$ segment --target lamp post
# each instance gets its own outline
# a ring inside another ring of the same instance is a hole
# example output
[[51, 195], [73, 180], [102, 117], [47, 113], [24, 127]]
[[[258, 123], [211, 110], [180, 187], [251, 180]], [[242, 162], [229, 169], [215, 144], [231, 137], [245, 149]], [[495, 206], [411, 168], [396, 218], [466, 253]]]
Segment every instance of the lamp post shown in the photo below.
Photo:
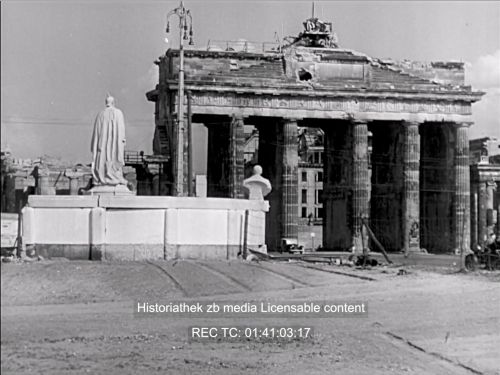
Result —
[[[174, 158], [174, 176], [175, 180], [174, 189], [174, 195], [181, 196], [185, 194], [184, 181], [184, 94], [184, 40], [188, 40], [188, 28], [189, 30], [189, 45], [194, 45], [193, 40], [192, 19], [190, 11], [184, 7], [183, 1], [181, 1], [180, 6], [174, 9], [167, 14], [167, 21], [166, 32], [169, 33], [170, 29], [170, 25], [169, 18], [174, 15], [178, 16], [179, 20], [179, 44], [180, 42], [179, 51], [178, 100], [177, 121], [177, 128], [175, 132], [177, 145]], [[191, 176], [188, 176], [188, 183], [191, 183]], [[191, 157], [189, 154], [188, 159], [191, 163]], [[188, 139], [188, 144], [191, 144], [191, 139]]]

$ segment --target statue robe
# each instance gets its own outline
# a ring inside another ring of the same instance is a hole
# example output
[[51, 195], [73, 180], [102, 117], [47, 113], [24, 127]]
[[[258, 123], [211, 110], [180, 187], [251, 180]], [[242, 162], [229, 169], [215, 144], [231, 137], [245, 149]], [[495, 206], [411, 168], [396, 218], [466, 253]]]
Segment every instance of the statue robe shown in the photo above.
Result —
[[93, 185], [109, 185], [114, 186], [122, 184], [127, 186], [127, 180], [123, 177], [123, 173], [125, 140], [125, 126], [123, 113], [118, 109], [111, 106], [106, 108], [98, 114], [95, 121], [91, 144], [91, 151], [93, 156], [92, 167]]

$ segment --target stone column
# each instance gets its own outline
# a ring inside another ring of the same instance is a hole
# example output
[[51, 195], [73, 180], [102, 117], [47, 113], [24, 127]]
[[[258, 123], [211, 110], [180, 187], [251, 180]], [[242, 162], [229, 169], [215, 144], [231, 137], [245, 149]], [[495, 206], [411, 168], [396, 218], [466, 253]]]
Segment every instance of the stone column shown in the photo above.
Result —
[[477, 220], [478, 232], [478, 238], [477, 240], [479, 245], [484, 245], [487, 238], [487, 201], [486, 182], [480, 181], [478, 184], [478, 216]]
[[453, 250], [470, 250], [470, 178], [469, 155], [469, 144], [468, 129], [471, 123], [455, 123], [455, 130], [454, 165], [454, 194], [452, 214], [452, 224], [453, 232], [452, 236]]
[[362, 218], [368, 219], [369, 213], [369, 193], [370, 185], [368, 167], [368, 127], [366, 122], [357, 120], [352, 122], [353, 161], [352, 168], [353, 178], [352, 193], [352, 243], [358, 252], [363, 250], [363, 241], [365, 246], [368, 246], [367, 239], [366, 230], [362, 229]]
[[51, 187], [50, 184], [50, 172], [48, 169], [37, 167], [36, 172], [36, 194], [39, 195], [56, 195], [55, 191], [55, 187]]
[[487, 233], [488, 237], [495, 232], [495, 225], [496, 217], [494, 217], [495, 211], [494, 199], [496, 188], [496, 183], [492, 180], [486, 182], [486, 194], [487, 198], [486, 206], [487, 204], [486, 211], [486, 215]]
[[261, 118], [259, 123], [257, 124], [259, 133], [258, 160], [258, 164], [262, 166], [264, 176], [269, 179], [273, 189], [266, 199], [270, 204], [270, 209], [266, 216], [265, 225], [265, 242], [269, 249], [276, 251], [280, 250], [281, 227], [281, 206], [282, 188], [281, 179], [283, 166], [278, 158], [280, 153], [281, 135], [280, 129], [276, 119], [265, 119]]
[[17, 211], [16, 208], [16, 176], [14, 172], [10, 172], [4, 173], [2, 170], [2, 177], [4, 181], [1, 191], [2, 193], [2, 208], [7, 212], [13, 213]]
[[284, 119], [282, 128], [283, 136], [283, 146], [281, 160], [283, 165], [282, 174], [282, 183], [283, 189], [282, 194], [281, 237], [294, 239], [298, 239], [298, 137], [297, 121], [294, 119]]
[[83, 175], [84, 174], [80, 172], [75, 170], [68, 169], [65, 171], [65, 175], [69, 180], [69, 194], [72, 195], [78, 195], [79, 185], [79, 180]]
[[151, 195], [156, 196], [163, 195], [161, 191], [162, 182], [164, 181], [161, 177], [163, 176], [159, 175], [156, 175], [152, 178], [151, 187]]
[[496, 212], [496, 224], [495, 233], [496, 233], [500, 235], [500, 182], [497, 181], [496, 185], [496, 200], [495, 198], [496, 204], [495, 208]]
[[474, 247], [479, 243], [478, 238], [478, 184], [474, 182], [471, 186], [471, 218], [470, 222], [471, 228], [471, 243]]
[[420, 196], [419, 179], [420, 157], [420, 145], [419, 124], [416, 122], [403, 122], [403, 150], [402, 161], [403, 166], [402, 217], [403, 249], [406, 253], [409, 251], [420, 251]]
[[262, 167], [264, 176], [268, 177], [273, 188], [267, 199], [270, 204], [270, 209], [266, 219], [266, 244], [271, 250], [276, 251], [281, 249], [281, 239], [286, 238], [297, 240], [298, 236], [298, 165], [297, 120], [287, 119], [262, 118], [258, 125], [259, 133], [259, 149], [258, 153], [259, 163]]
[[244, 123], [242, 117], [233, 116], [232, 118], [219, 116], [207, 118], [205, 125], [208, 129], [207, 182], [207, 196], [212, 197], [235, 198], [243, 198], [244, 194], [242, 185], [244, 177]]
[[242, 187], [244, 176], [244, 145], [245, 141], [244, 128], [244, 122], [242, 117], [234, 116], [229, 126], [229, 155], [228, 159], [229, 167], [229, 198], [244, 198], [244, 193]]

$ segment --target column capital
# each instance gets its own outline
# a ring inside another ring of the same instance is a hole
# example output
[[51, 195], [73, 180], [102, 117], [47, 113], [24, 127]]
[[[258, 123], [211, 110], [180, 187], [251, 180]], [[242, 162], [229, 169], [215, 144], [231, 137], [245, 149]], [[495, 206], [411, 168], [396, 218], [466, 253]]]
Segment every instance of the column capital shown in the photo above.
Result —
[[468, 128], [473, 125], [474, 122], [472, 121], [464, 121], [462, 122], [454, 122], [453, 121], [452, 126], [456, 128], [461, 128], [465, 127]]
[[298, 122], [298, 121], [302, 120], [302, 118], [296, 117], [283, 117], [282, 120], [284, 122]]
[[402, 120], [401, 124], [406, 127], [413, 126], [419, 126], [423, 124], [423, 122], [415, 121]]
[[245, 116], [241, 114], [232, 114], [231, 117], [231, 119], [236, 120], [240, 120], [244, 122], [244, 120], [248, 118], [248, 116]]
[[350, 123], [354, 125], [368, 125], [368, 122], [370, 121], [358, 119], [350, 119]]

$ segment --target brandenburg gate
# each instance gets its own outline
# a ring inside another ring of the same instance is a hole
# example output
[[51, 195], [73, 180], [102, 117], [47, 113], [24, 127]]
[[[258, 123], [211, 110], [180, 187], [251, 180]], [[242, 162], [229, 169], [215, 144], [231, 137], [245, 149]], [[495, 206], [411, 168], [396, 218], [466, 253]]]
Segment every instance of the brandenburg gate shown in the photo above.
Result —
[[[471, 104], [479, 100], [484, 93], [474, 91], [464, 83], [464, 64], [457, 62], [424, 63], [375, 59], [361, 53], [339, 47], [331, 25], [313, 17], [304, 23], [304, 31], [286, 45], [271, 49], [252, 49], [246, 44], [237, 49], [229, 44], [215, 48], [184, 50], [184, 58], [186, 123], [203, 123], [208, 129], [207, 179], [209, 197], [243, 197], [242, 182], [244, 178], [244, 124], [254, 125], [259, 131], [258, 163], [263, 167], [263, 175], [271, 181], [274, 191], [269, 195], [270, 211], [266, 220], [266, 243], [271, 250], [278, 249], [283, 238], [298, 238], [298, 160], [297, 145], [298, 127], [322, 128], [325, 135], [323, 195], [323, 248], [333, 250], [360, 249], [369, 242], [361, 221], [366, 220], [379, 240], [388, 250], [446, 252], [470, 248], [470, 193], [468, 133], [471, 122]], [[148, 100], [155, 102], [155, 123], [154, 152], [170, 157], [165, 177], [167, 195], [187, 195], [187, 128], [179, 129], [176, 122], [179, 67], [179, 51], [170, 49], [159, 60], [159, 82], [154, 90], [147, 93]]]

